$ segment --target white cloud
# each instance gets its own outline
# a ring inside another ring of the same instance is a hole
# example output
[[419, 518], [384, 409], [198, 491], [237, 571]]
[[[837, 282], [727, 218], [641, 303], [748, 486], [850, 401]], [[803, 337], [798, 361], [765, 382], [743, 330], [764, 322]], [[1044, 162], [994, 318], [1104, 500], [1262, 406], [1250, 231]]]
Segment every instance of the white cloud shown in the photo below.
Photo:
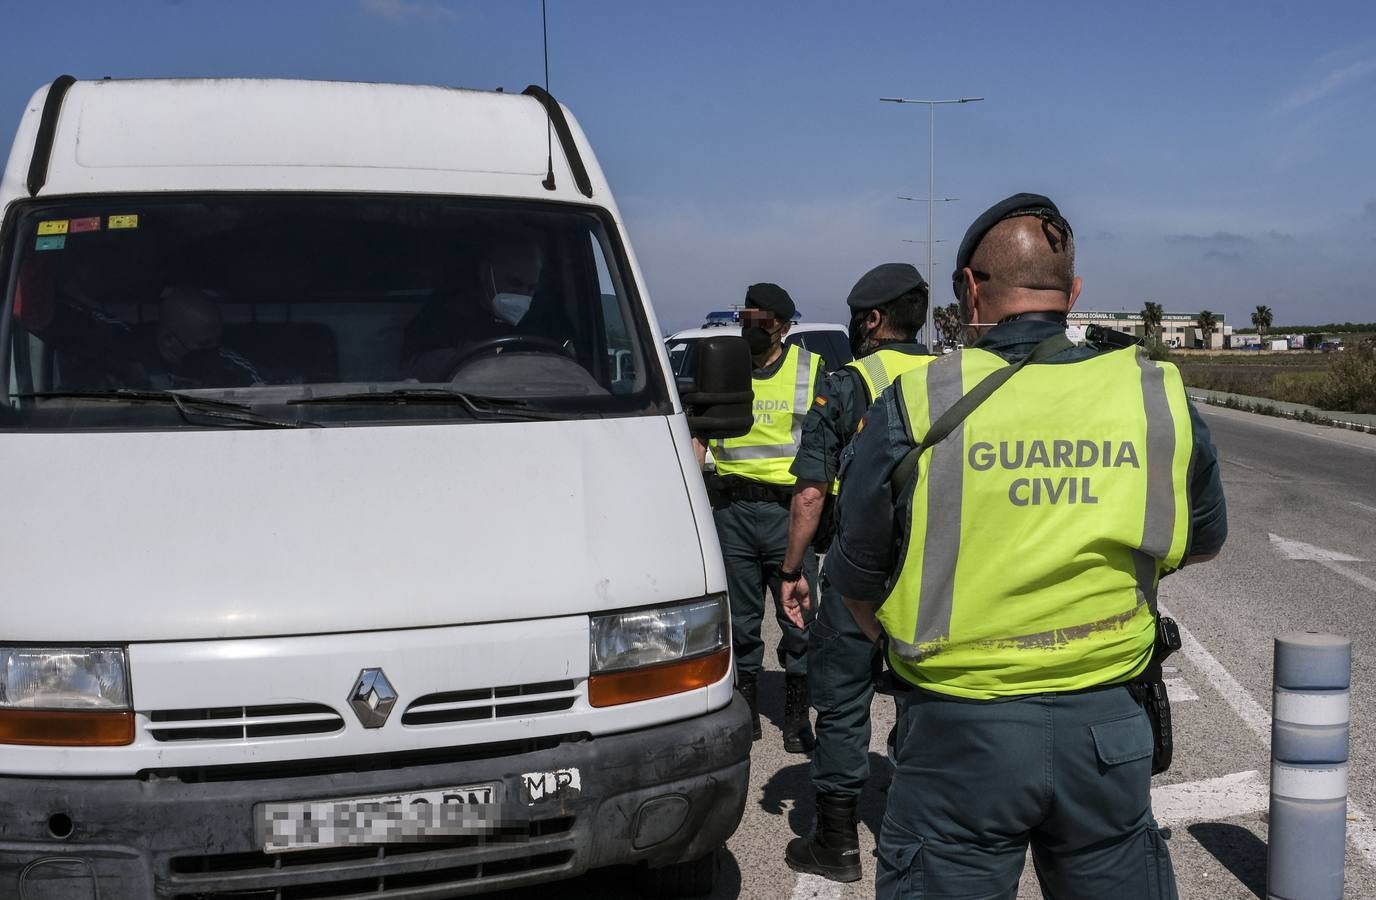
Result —
[[1279, 112], [1290, 112], [1309, 105], [1331, 94], [1346, 85], [1376, 71], [1376, 58], [1368, 58], [1346, 64], [1331, 70], [1317, 80], [1294, 90], [1280, 101], [1277, 108]]
[[412, 20], [433, 22], [454, 21], [458, 20], [458, 14], [453, 10], [439, 3], [428, 0], [362, 0], [362, 7], [369, 12], [395, 21]]

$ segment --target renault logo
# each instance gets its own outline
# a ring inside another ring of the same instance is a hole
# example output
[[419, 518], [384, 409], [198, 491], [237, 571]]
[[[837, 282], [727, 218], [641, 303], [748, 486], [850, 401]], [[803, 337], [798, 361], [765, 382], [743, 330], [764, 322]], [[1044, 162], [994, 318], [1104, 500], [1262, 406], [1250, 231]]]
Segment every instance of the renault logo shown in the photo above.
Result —
[[379, 728], [385, 723], [397, 699], [397, 694], [382, 670], [378, 668], [368, 668], [361, 671], [350, 693], [349, 702], [364, 728]]

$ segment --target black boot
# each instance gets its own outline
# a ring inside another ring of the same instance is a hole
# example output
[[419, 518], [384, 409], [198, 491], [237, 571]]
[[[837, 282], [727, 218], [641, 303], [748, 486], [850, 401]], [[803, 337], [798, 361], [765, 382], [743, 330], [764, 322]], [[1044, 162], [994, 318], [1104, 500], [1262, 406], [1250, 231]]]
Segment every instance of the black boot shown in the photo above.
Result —
[[784, 749], [791, 753], [805, 753], [810, 751], [815, 743], [809, 716], [809, 695], [806, 676], [789, 675], [785, 681], [785, 701], [784, 720], [782, 728], [784, 737]]
[[810, 838], [794, 838], [786, 848], [786, 863], [795, 871], [816, 874], [833, 881], [850, 882], [859, 880], [862, 874], [858, 839], [857, 816], [858, 797], [833, 794], [819, 793], [816, 798], [817, 810], [817, 829]]
[[752, 740], [760, 740], [762, 733], [758, 710], [758, 704], [756, 675], [752, 673], [746, 673], [737, 671], [737, 689], [746, 701], [750, 711], [752, 726]]

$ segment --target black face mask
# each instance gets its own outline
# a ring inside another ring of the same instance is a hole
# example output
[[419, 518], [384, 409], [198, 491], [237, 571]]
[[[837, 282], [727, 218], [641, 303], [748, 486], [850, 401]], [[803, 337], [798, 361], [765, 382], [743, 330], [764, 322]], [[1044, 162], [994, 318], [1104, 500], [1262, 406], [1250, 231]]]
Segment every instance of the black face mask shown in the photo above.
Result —
[[762, 326], [748, 325], [742, 327], [742, 336], [746, 341], [752, 356], [759, 357], [768, 351], [773, 341], [773, 335]]
[[869, 353], [871, 349], [869, 332], [865, 325], [865, 320], [868, 315], [868, 311], [861, 311], [853, 314], [848, 327], [849, 340], [851, 353], [857, 359]]

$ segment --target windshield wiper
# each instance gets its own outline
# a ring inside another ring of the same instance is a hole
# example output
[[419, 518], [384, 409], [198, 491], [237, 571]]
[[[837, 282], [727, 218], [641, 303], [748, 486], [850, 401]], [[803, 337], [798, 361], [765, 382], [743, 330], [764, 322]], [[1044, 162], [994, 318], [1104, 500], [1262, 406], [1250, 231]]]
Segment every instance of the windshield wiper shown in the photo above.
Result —
[[281, 420], [253, 412], [248, 405], [228, 400], [183, 394], [175, 391], [118, 389], [106, 391], [62, 391], [19, 393], [10, 396], [22, 399], [77, 399], [174, 405], [184, 420], [191, 422], [191, 417], [195, 416], [259, 427], [293, 428], [302, 427], [321, 427], [315, 422]]
[[532, 408], [526, 400], [469, 393], [445, 388], [401, 388], [383, 391], [335, 394], [286, 400], [287, 405], [346, 403], [365, 403], [398, 405], [419, 404], [456, 404], [464, 407], [475, 416], [507, 417], [531, 420], [561, 420], [569, 417], [563, 414]]

